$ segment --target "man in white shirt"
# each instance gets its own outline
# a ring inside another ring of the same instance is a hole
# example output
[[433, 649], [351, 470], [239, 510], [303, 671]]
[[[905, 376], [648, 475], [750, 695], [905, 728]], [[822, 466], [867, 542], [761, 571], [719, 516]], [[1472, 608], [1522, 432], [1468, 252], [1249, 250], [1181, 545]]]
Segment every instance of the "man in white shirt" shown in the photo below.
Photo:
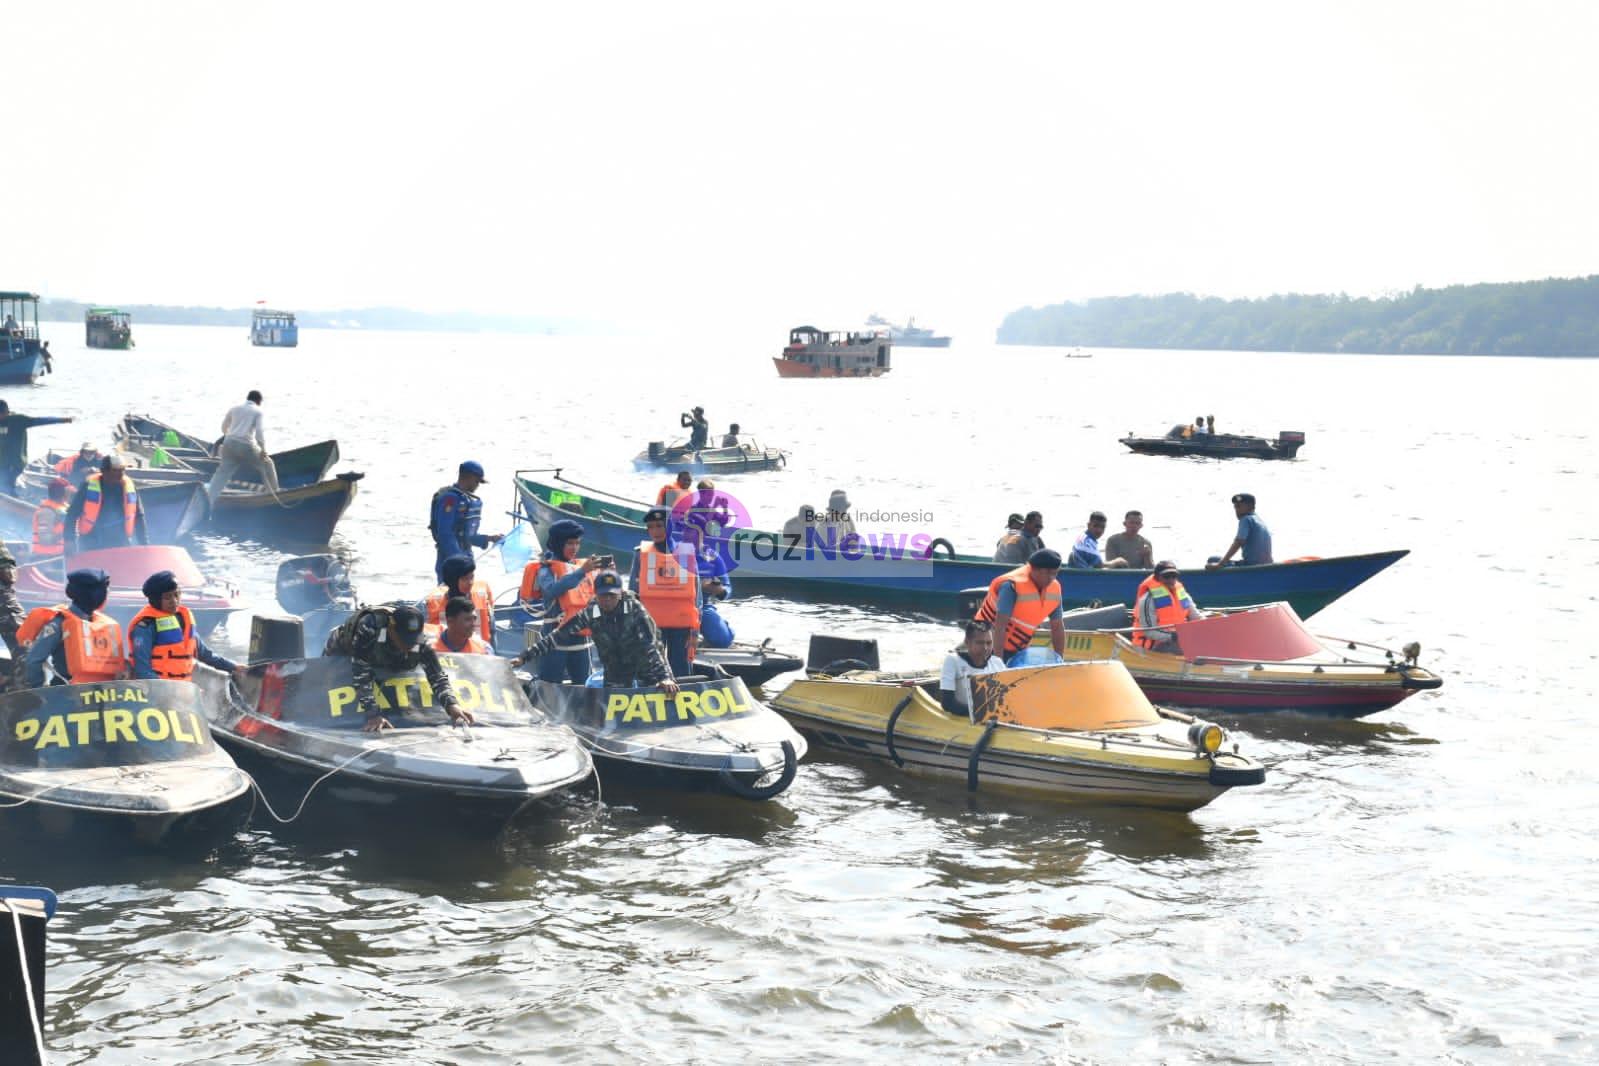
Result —
[[228, 410], [222, 425], [223, 437], [219, 451], [219, 467], [207, 487], [208, 502], [213, 505], [230, 480], [241, 470], [255, 473], [268, 490], [275, 495], [280, 491], [276, 471], [265, 444], [261, 406], [262, 394], [256, 390], [250, 390], [246, 402]]
[[993, 654], [994, 639], [991, 623], [973, 619], [965, 622], [965, 640], [961, 647], [947, 655], [942, 668], [939, 693], [940, 703], [944, 710], [953, 715], [970, 717], [971, 708], [971, 676], [994, 673], [1004, 669], [1004, 661]]

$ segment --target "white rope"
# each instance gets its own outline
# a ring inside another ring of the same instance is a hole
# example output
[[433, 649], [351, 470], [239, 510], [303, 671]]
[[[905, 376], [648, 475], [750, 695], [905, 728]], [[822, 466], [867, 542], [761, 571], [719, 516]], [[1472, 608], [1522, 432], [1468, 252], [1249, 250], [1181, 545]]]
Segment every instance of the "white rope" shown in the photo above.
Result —
[[46, 1061], [46, 1052], [42, 1035], [40, 1020], [35, 1009], [35, 1002], [20, 916], [15, 907], [7, 905], [14, 929], [19, 962], [26, 996], [26, 1009], [31, 1023], [39, 1063], [43, 1066]]
[[338, 763], [312, 782], [292, 814], [287, 818], [280, 816], [272, 806], [256, 778], [244, 771], [267, 813], [280, 824], [290, 824], [300, 817], [312, 794], [323, 783], [363, 757], [372, 754], [417, 746], [431, 742], [436, 738], [430, 737], [420, 737], [403, 744], [392, 745], [382, 748], [364, 748]]

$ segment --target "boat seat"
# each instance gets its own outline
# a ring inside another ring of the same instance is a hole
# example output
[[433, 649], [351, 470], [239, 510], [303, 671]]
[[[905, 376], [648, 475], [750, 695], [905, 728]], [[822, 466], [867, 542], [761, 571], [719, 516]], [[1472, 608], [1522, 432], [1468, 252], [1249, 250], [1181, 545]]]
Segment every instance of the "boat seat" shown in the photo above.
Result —
[[1081, 609], [1063, 613], [1064, 628], [1069, 631], [1093, 631], [1105, 629], [1120, 629], [1127, 628], [1131, 622], [1129, 609], [1125, 605], [1115, 604], [1106, 607]]

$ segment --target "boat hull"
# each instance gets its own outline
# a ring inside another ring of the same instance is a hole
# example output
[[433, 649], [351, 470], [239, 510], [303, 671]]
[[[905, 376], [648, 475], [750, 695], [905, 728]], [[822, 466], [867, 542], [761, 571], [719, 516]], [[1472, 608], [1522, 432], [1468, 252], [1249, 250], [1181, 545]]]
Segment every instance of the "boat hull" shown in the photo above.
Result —
[[[119, 446], [149, 463], [158, 447], [177, 465], [153, 469], [148, 476], [167, 476], [180, 480], [191, 473], [203, 481], [210, 481], [218, 465], [215, 442], [203, 440], [149, 416], [126, 414], [113, 431]], [[271, 454], [281, 490], [314, 485], [326, 478], [340, 457], [337, 441], [330, 439]], [[236, 477], [229, 482], [228, 488], [250, 492], [263, 491], [263, 485]], [[177, 440], [178, 444], [167, 444], [168, 434]]]
[[634, 469], [638, 471], [656, 470], [674, 472], [684, 470], [697, 475], [721, 475], [773, 471], [787, 465], [784, 453], [775, 449], [759, 450], [729, 448], [725, 449], [706, 449], [690, 452], [669, 449], [653, 455], [649, 451], [643, 452], [633, 458]]
[[[910, 606], [952, 617], [962, 616], [960, 593], [983, 587], [1012, 567], [967, 557], [916, 558], [907, 552], [898, 558], [848, 558], [835, 551], [786, 544], [778, 534], [741, 529], [730, 538], [725, 550], [740, 583], [827, 602], [852, 603], [863, 599]], [[1408, 554], [1407, 549], [1384, 552], [1267, 565], [1186, 571], [1183, 582], [1198, 602], [1208, 607], [1239, 607], [1285, 600], [1307, 618]], [[600, 496], [581, 495], [518, 476], [517, 487], [521, 505], [541, 539], [555, 520], [577, 516], [550, 503], [551, 493], [582, 507], [586, 550], [615, 555], [621, 568], [629, 567], [635, 547], [645, 538], [641, 508]], [[1064, 606], [1119, 603], [1133, 605], [1138, 587], [1150, 570], [1061, 570]]]
[[0, 719], [8, 723], [0, 738], [0, 804], [28, 802], [0, 813], [0, 822], [11, 833], [73, 841], [74, 846], [172, 850], [209, 849], [231, 837], [247, 818], [251, 808], [250, 781], [214, 742], [207, 725], [213, 705], [225, 697], [226, 678], [201, 667], [194, 683], [158, 680], [113, 682], [22, 690], [0, 696]]
[[185, 548], [169, 545], [149, 545], [84, 551], [65, 560], [59, 557], [19, 567], [13, 587], [24, 610], [54, 606], [64, 602], [65, 574], [75, 568], [99, 568], [111, 576], [111, 584], [103, 610], [125, 627], [148, 602], [142, 591], [143, 582], [152, 574], [162, 570], [172, 570], [184, 593], [183, 604], [188, 607], [201, 634], [208, 634], [246, 604], [237, 589], [225, 584], [207, 580]]
[[1128, 437], [1121, 440], [1124, 445], [1137, 454], [1165, 456], [1186, 456], [1224, 459], [1228, 458], [1283, 459], [1295, 459], [1303, 441], [1286, 441], [1235, 435], [1201, 435], [1189, 438], [1146, 438]]
[[0, 349], [0, 385], [33, 384], [45, 371], [45, 364], [42, 352], [36, 342], [29, 340], [25, 352], [9, 358], [4, 357], [4, 349]]
[[317, 484], [281, 492], [275, 496], [270, 493], [228, 493], [218, 497], [207, 530], [256, 540], [305, 546], [325, 545], [330, 541], [338, 523], [356, 496], [360, 474], [347, 473]]
[[[871, 760], [911, 775], [941, 780], [964, 791], [1013, 793], [1074, 804], [1148, 807], [1188, 812], [1206, 805], [1233, 787], [1213, 763], [1192, 752], [1171, 752], [1157, 758], [1143, 753], [1141, 741], [1117, 740], [1113, 733], [1044, 736], [1036, 731], [992, 730], [946, 713], [923, 686], [844, 679], [809, 679], [791, 684], [771, 705], [819, 747]], [[1259, 781], [1257, 776], [1237, 775], [1237, 785]], [[1239, 772], [1254, 765], [1240, 760]]]
[[892, 367], [867, 366], [847, 367], [840, 368], [803, 363], [782, 357], [772, 357], [780, 378], [845, 378], [880, 377]]

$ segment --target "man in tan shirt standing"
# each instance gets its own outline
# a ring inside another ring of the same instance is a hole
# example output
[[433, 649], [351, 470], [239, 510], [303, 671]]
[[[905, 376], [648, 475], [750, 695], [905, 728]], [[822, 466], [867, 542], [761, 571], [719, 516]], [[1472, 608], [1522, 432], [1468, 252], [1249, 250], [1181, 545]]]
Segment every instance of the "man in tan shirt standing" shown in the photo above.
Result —
[[1152, 544], [1138, 533], [1143, 524], [1142, 513], [1137, 510], [1129, 510], [1124, 517], [1124, 532], [1109, 536], [1105, 546], [1106, 558], [1123, 558], [1130, 569], [1151, 569], [1153, 565]]

